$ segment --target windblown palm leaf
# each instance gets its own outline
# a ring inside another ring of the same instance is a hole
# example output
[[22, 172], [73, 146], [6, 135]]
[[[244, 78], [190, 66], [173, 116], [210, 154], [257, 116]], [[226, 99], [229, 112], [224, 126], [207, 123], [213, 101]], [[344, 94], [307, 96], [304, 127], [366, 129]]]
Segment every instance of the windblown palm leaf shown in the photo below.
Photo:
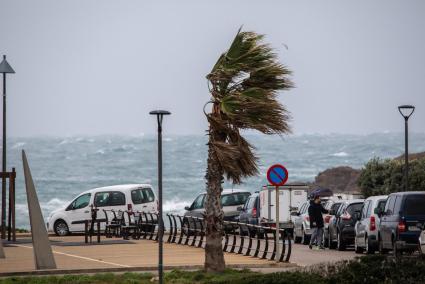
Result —
[[263, 36], [250, 32], [243, 32], [239, 31], [228, 51], [222, 54], [207, 77], [210, 84], [212, 112], [206, 115], [210, 125], [209, 130], [209, 138], [208, 163], [206, 175], [207, 185], [207, 194], [205, 204], [206, 239], [205, 256], [205, 267], [207, 271], [219, 272], [224, 270], [225, 266], [222, 248], [223, 216], [220, 198], [222, 190], [222, 182], [224, 176], [235, 183], [240, 183], [242, 179], [258, 173], [257, 158], [254, 153], [254, 148], [241, 136], [240, 131], [246, 129], [254, 129], [266, 134], [282, 134], [290, 131], [288, 124], [289, 114], [283, 106], [277, 101], [277, 91], [291, 88], [292, 84], [288, 77], [290, 71], [280, 64], [269, 46], [261, 42]]
[[206, 115], [210, 125], [210, 131], [216, 131], [220, 133], [218, 141], [211, 141], [211, 145], [227, 178], [236, 183], [240, 183], [241, 179], [258, 173], [257, 160], [253, 152], [254, 148], [240, 134], [240, 130], [249, 129], [254, 129], [266, 134], [279, 134], [291, 132], [287, 122], [290, 118], [288, 111], [283, 107], [277, 99], [277, 92], [294, 86], [287, 76], [292, 73], [277, 61], [277, 56], [268, 45], [262, 43], [263, 36], [252, 32], [243, 32], [239, 31], [228, 51], [222, 54], [207, 77], [210, 83], [213, 107], [213, 112]]

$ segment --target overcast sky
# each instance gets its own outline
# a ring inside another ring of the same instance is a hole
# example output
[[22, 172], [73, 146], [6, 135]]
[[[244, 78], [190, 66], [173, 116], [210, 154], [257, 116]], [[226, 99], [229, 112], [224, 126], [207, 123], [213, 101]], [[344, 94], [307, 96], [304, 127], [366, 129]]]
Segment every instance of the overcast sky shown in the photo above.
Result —
[[425, 1], [246, 1], [105, 1], [83, 0], [64, 1], [0, 0], [0, 54], [7, 54], [8, 60], [17, 73], [8, 77], [8, 132], [10, 136], [127, 134], [154, 133], [156, 122], [147, 112], [160, 107], [172, 111], [172, 116], [166, 118], [165, 132], [176, 134], [203, 134], [207, 126], [202, 107], [209, 97], [205, 76], [212, 67], [220, 53], [226, 50], [239, 27], [267, 35], [266, 40], [276, 48], [281, 61], [292, 70], [296, 88], [281, 94], [280, 99], [292, 113], [294, 133], [365, 133], [403, 130], [403, 121], [397, 110], [398, 104], [414, 104], [417, 108], [410, 125], [412, 131], [425, 133]]

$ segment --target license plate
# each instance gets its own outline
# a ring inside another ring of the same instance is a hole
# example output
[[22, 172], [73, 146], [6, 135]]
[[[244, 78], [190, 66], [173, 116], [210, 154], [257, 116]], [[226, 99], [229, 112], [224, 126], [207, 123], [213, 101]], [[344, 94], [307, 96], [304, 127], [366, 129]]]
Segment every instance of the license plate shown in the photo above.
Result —
[[410, 231], [422, 231], [416, 226], [409, 226], [408, 229]]

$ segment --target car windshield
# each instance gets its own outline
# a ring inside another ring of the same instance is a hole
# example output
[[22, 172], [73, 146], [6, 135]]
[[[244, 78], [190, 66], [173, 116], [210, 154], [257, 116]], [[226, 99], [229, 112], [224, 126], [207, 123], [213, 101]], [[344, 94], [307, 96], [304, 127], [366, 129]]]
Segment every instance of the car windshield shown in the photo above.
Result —
[[232, 194], [227, 194], [222, 196], [221, 198], [221, 202], [222, 206], [231, 206], [244, 205], [249, 197], [250, 195], [250, 193], [230, 193]]
[[132, 190], [131, 193], [131, 197], [134, 204], [140, 204], [152, 202], [154, 201], [154, 195], [151, 189], [149, 188], [138, 188], [140, 189]]
[[405, 202], [404, 206], [405, 210], [405, 215], [425, 215], [425, 195], [409, 195], [411, 196], [407, 196]]
[[347, 211], [350, 215], [352, 215], [356, 212], [360, 212], [363, 205], [363, 203], [354, 203], [356, 204], [352, 204], [348, 206]]

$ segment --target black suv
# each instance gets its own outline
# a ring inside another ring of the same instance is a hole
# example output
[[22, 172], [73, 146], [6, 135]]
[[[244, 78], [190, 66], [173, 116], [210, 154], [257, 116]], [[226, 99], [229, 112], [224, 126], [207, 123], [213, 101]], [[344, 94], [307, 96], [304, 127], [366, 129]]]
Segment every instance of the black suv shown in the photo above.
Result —
[[335, 248], [335, 247], [339, 250], [345, 250], [346, 246], [354, 244], [355, 231], [354, 227], [362, 208], [364, 201], [363, 199], [355, 199], [349, 200], [342, 201], [342, 203], [339, 207], [337, 212], [330, 211], [330, 214], [333, 215], [330, 220], [328, 230], [328, 244], [329, 248]]
[[374, 212], [380, 216], [380, 225], [378, 237], [379, 243], [379, 248], [381, 253], [386, 253], [390, 250], [394, 251], [394, 255], [400, 255], [403, 251], [412, 252], [418, 248], [421, 229], [425, 223], [425, 192], [400, 192], [398, 193], [393, 193], [388, 196], [384, 209], [377, 208], [376, 212]]

